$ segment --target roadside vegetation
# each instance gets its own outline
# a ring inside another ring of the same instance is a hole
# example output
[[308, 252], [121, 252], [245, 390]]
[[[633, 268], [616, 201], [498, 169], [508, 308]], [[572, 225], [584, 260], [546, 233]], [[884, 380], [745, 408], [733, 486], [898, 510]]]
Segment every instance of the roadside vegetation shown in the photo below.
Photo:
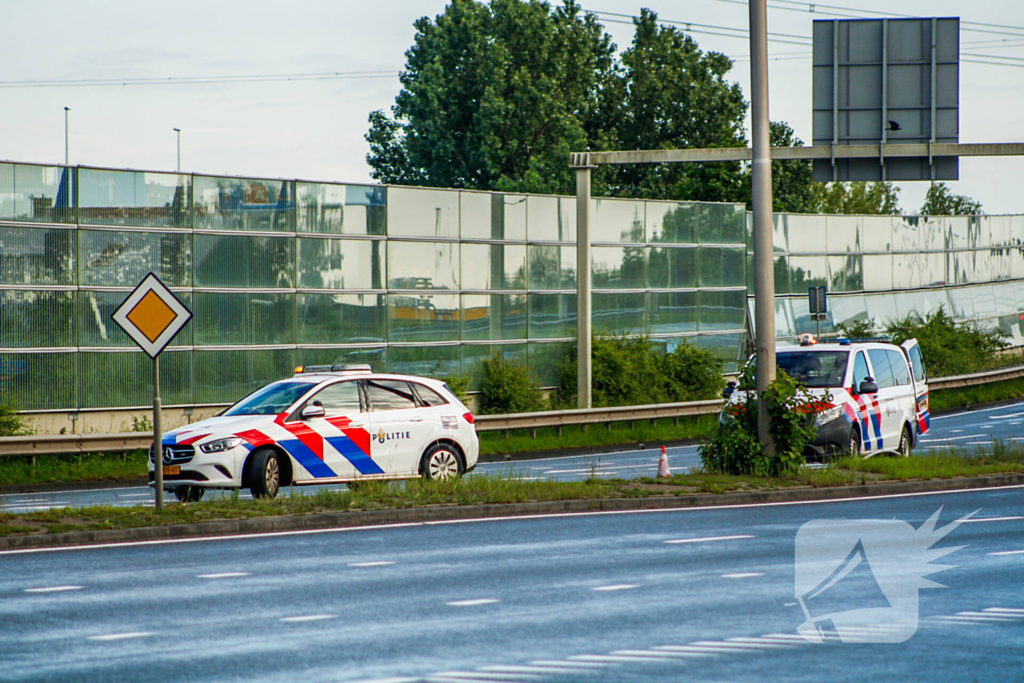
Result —
[[167, 502], [160, 513], [149, 507], [93, 507], [60, 509], [21, 514], [0, 513], [0, 536], [59, 533], [83, 530], [119, 529], [265, 517], [440, 506], [568, 500], [591, 500], [681, 496], [853, 485], [883, 482], [1024, 472], [1024, 449], [998, 444], [990, 453], [952, 450], [903, 459], [878, 457], [866, 460], [842, 459], [823, 469], [799, 468], [782, 476], [764, 477], [697, 472], [660, 479], [647, 478], [626, 480], [592, 478], [576, 482], [527, 481], [510, 473], [503, 475], [474, 475], [455, 481], [366, 482], [355, 491], [333, 490], [304, 493], [301, 488], [292, 489], [290, 497], [248, 500], [235, 495], [192, 503]]

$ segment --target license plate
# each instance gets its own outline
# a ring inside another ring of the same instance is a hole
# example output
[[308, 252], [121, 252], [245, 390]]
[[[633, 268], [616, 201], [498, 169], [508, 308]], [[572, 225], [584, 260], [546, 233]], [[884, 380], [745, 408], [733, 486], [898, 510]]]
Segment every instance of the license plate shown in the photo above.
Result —
[[163, 475], [167, 476], [180, 475], [180, 466], [163, 466]]

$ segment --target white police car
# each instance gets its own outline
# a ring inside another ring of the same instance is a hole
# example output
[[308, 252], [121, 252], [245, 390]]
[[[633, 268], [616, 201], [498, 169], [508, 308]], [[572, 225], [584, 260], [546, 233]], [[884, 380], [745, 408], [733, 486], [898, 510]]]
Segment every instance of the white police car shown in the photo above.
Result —
[[[894, 452], [907, 456], [930, 425], [929, 397], [925, 367], [917, 341], [912, 339], [897, 347], [885, 338], [866, 340], [838, 340], [826, 343], [816, 343], [807, 334], [799, 346], [778, 346], [776, 353], [776, 365], [809, 389], [811, 394], [822, 399], [816, 419], [818, 427], [817, 438], [807, 447], [811, 454], [820, 456], [846, 452], [867, 457], [880, 452]], [[729, 405], [743, 401], [745, 391], [727, 391]]]
[[[254, 497], [275, 497], [281, 486], [412, 478], [446, 479], [474, 469], [480, 448], [471, 413], [442, 381], [419, 377], [372, 373], [368, 364], [298, 367], [293, 377], [272, 383], [243, 398], [218, 416], [167, 432], [162, 439], [163, 487], [182, 501], [200, 500], [206, 488], [250, 489]], [[151, 449], [149, 482], [154, 483], [154, 459]]]

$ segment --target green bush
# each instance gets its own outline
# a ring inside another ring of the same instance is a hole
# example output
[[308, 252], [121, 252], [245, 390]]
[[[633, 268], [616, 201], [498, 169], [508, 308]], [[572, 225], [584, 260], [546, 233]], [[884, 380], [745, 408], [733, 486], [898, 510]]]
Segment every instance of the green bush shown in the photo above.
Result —
[[[819, 408], [820, 400], [780, 369], [775, 381], [771, 383], [765, 393], [770, 422], [770, 429], [775, 445], [776, 455], [769, 457], [758, 437], [757, 421], [758, 401], [755, 391], [746, 391], [744, 400], [727, 406], [725, 410], [727, 417], [714, 437], [700, 446], [699, 451], [704, 468], [710, 472], [737, 475], [782, 476], [794, 473], [802, 462], [805, 445], [815, 438], [817, 431], [814, 417]], [[750, 363], [745, 370], [740, 386], [752, 386], [754, 366]]]
[[502, 414], [541, 411], [546, 407], [544, 398], [537, 383], [530, 375], [525, 365], [507, 360], [497, 353], [482, 361], [482, 373], [479, 400], [479, 413], [484, 414]]
[[25, 419], [18, 411], [16, 406], [8, 404], [0, 404], [0, 436], [19, 436], [31, 434], [31, 432]]
[[[717, 398], [724, 385], [721, 362], [712, 352], [681, 341], [674, 352], [661, 355], [649, 338], [609, 337], [597, 336], [592, 341], [592, 405], [598, 407], [681, 402]], [[577, 354], [574, 347], [564, 362], [556, 402], [559, 407], [576, 407], [577, 383]]]
[[984, 331], [971, 324], [958, 324], [941, 308], [922, 319], [914, 314], [888, 324], [886, 331], [897, 345], [910, 338], [917, 338], [929, 375], [937, 377], [971, 373], [991, 368], [997, 364], [997, 352], [1007, 346], [1002, 334], [998, 331]]

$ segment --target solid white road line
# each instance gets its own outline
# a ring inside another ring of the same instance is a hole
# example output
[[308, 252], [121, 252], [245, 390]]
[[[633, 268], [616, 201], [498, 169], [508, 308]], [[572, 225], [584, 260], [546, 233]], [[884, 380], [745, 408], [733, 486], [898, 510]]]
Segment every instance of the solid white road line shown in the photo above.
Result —
[[337, 618], [337, 615], [327, 614], [321, 614], [317, 615], [311, 615], [281, 618], [280, 621], [286, 623], [301, 623], [328, 620]]
[[469, 600], [452, 601], [447, 603], [449, 606], [464, 607], [477, 606], [497, 603], [501, 601], [497, 599], [467, 599]]
[[[0, 551], [0, 555], [28, 554], [85, 550], [239, 540], [334, 533], [345, 533], [426, 526], [491, 522], [517, 521], [542, 519], [642, 514], [674, 514], [721, 510], [819, 505], [958, 494], [973, 494], [999, 490], [1024, 489], [1024, 485], [1009, 485], [964, 489], [813, 500], [727, 505], [714, 505], [674, 508], [637, 510], [595, 511], [571, 513], [553, 513], [529, 515], [518, 515], [424, 522], [396, 523], [351, 527], [214, 536], [205, 537], [93, 544], [74, 546], [17, 549]], [[708, 539], [678, 539], [675, 543], [699, 542]]]
[[420, 678], [385, 678], [383, 679], [367, 679], [350, 682], [353, 683], [418, 683], [423, 680]]
[[222, 573], [216, 573], [195, 575], [197, 578], [206, 579], [212, 579], [235, 578], [242, 577], [251, 575], [247, 572], [226, 572]]
[[994, 607], [990, 608], [986, 608], [982, 611], [986, 613], [992, 612], [997, 613], [1008, 613], [1019, 614], [1024, 615], [1024, 609], [1016, 608], [1011, 608]]
[[1024, 615], [1006, 613], [1000, 614], [998, 613], [986, 612], [966, 611], [964, 612], [959, 612], [953, 616], [962, 617], [979, 617], [988, 619], [992, 618], [1010, 621], [1015, 621], [1024, 618]]
[[747, 572], [745, 573], [741, 573], [725, 574], [721, 575], [721, 578], [734, 579], [752, 578], [753, 577], [764, 576], [764, 573], [756, 572]]
[[638, 585], [628, 584], [619, 584], [617, 585], [613, 585], [593, 587], [592, 590], [595, 591], [607, 591], [607, 592], [633, 589], [638, 587]]
[[65, 586], [42, 587], [25, 589], [24, 592], [29, 593], [44, 593], [61, 592], [78, 590], [82, 589], [82, 586], [72, 585], [63, 585]]
[[667, 540], [663, 543], [670, 544], [685, 544], [707, 542], [715, 542], [733, 540], [739, 540], [753, 538], [755, 537], [752, 535], [733, 535], [729, 536], [705, 537]]
[[1014, 550], [1012, 551], [1005, 551], [991, 552], [987, 554], [994, 556], [1006, 556], [1024, 554], [1024, 550]]
[[696, 641], [688, 645], [695, 647], [702, 647], [720, 649], [725, 651], [746, 652], [755, 652], [758, 650], [750, 646], [736, 643], [717, 641]]
[[369, 561], [365, 562], [361, 562], [349, 563], [347, 566], [355, 568], [359, 568], [378, 567], [391, 565], [396, 564], [392, 561]]
[[1024, 519], [1022, 516], [1008, 516], [1004, 517], [978, 518], [974, 518], [966, 520], [962, 523], [979, 523], [988, 522], [1011, 521]]
[[86, 639], [90, 640], [106, 642], [147, 637], [154, 635], [152, 632], [128, 632], [126, 633], [120, 633], [90, 636]]

